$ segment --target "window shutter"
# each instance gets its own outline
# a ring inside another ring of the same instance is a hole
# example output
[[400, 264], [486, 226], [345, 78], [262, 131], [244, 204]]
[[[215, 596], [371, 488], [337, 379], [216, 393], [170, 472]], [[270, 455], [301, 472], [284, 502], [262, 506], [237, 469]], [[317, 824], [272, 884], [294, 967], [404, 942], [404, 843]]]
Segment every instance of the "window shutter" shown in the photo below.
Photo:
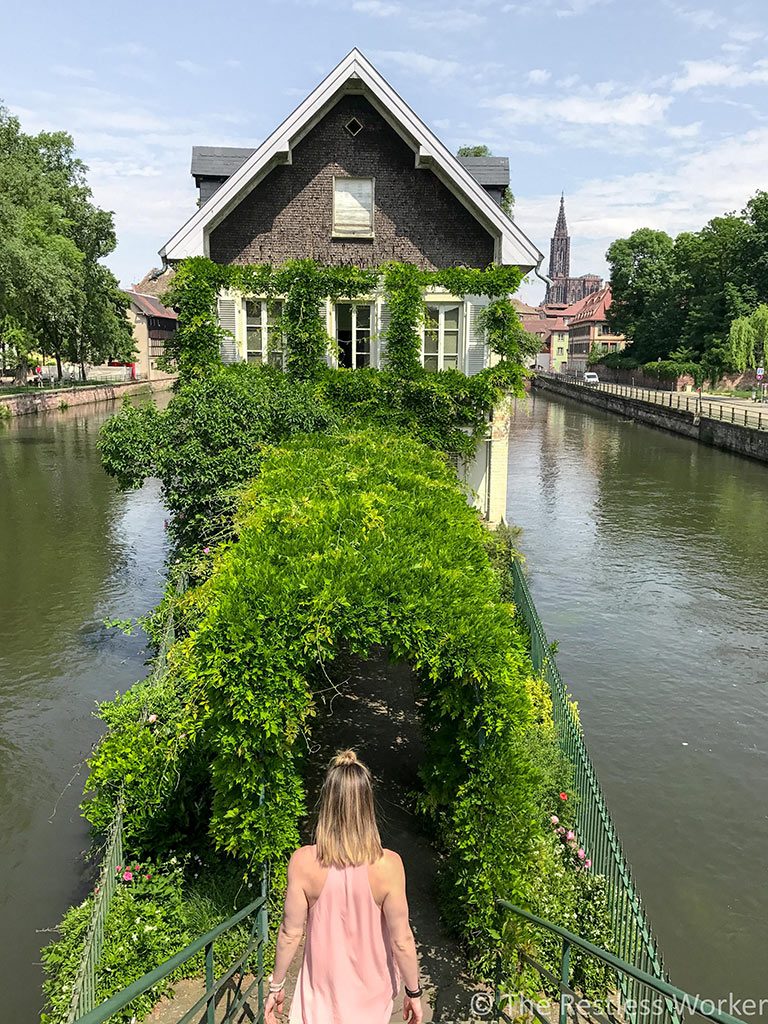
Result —
[[485, 334], [479, 322], [479, 314], [487, 303], [474, 298], [467, 300], [467, 318], [465, 371], [467, 375], [475, 375], [484, 369], [486, 364], [486, 347]]
[[223, 363], [234, 363], [238, 361], [238, 350], [236, 340], [236, 299], [219, 297], [217, 307], [219, 327], [225, 332], [220, 344], [220, 354]]
[[379, 318], [377, 338], [377, 361], [376, 365], [380, 368], [384, 368], [386, 363], [387, 342], [387, 338], [390, 325], [390, 311], [387, 303], [382, 300], [379, 304]]

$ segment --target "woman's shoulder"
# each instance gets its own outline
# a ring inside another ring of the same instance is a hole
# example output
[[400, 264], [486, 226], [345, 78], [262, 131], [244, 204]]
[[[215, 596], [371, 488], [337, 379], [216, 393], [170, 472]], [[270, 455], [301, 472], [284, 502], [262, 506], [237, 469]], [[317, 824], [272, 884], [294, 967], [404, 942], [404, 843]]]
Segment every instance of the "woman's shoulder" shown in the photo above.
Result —
[[316, 847], [314, 844], [301, 847], [294, 851], [290, 859], [289, 866], [289, 871], [298, 872], [303, 873], [313, 868], [318, 866]]
[[389, 877], [396, 878], [404, 873], [404, 867], [402, 859], [399, 854], [392, 850], [384, 848], [382, 852], [382, 856], [372, 866], [379, 874]]

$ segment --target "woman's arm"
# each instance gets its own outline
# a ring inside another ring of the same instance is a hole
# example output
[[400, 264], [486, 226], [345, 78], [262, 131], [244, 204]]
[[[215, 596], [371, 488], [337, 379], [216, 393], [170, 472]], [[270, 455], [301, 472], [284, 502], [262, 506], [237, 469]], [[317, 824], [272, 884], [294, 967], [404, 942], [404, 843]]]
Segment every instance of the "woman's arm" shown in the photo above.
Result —
[[[278, 932], [272, 984], [276, 986], [284, 984], [287, 972], [301, 942], [304, 932], [307, 915], [307, 901], [304, 888], [304, 880], [301, 866], [302, 854], [300, 849], [292, 855], [288, 868], [286, 893], [283, 918]], [[285, 995], [283, 990], [269, 995], [265, 1009], [265, 1017], [268, 1024], [276, 1020], [275, 1015], [282, 1016]]]
[[[394, 955], [406, 988], [416, 991], [419, 987], [419, 968], [415, 940], [410, 925], [405, 883], [405, 873], [401, 858], [396, 854], [388, 852], [388, 892], [381, 907], [389, 930]], [[406, 996], [404, 1004], [404, 1018], [413, 1024], [419, 1024], [423, 1017], [420, 1001]]]

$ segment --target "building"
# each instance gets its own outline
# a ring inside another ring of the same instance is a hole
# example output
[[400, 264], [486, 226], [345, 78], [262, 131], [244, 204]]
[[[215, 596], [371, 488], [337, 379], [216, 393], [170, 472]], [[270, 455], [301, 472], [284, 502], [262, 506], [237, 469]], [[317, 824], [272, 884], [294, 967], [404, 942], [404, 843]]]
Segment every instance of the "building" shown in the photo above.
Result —
[[594, 350], [608, 354], [621, 351], [626, 347], [626, 336], [613, 333], [607, 322], [607, 312], [611, 305], [612, 299], [610, 286], [605, 286], [597, 292], [580, 301], [576, 308], [572, 308], [568, 323], [569, 341], [569, 355], [567, 365], [568, 372], [582, 374], [588, 367], [589, 354]]
[[165, 342], [177, 330], [177, 315], [175, 311], [163, 305], [156, 296], [142, 293], [134, 290], [127, 290], [123, 292], [129, 299], [129, 306], [125, 313], [132, 326], [137, 354], [135, 362], [135, 375], [141, 379], [157, 379], [169, 376], [158, 365], [158, 361], [165, 355]]
[[[525, 272], [539, 266], [544, 256], [499, 205], [510, 177], [505, 158], [457, 158], [447, 149], [360, 52], [354, 49], [271, 135], [255, 149], [194, 147], [191, 169], [199, 189], [198, 209], [160, 251], [166, 264], [200, 254], [222, 263], [281, 263], [288, 259], [309, 257], [325, 263], [374, 267], [393, 260], [408, 261], [428, 270], [459, 266], [483, 268], [494, 262], [519, 267]], [[488, 299], [429, 290], [427, 322], [422, 329], [422, 363], [428, 371], [455, 367], [471, 375], [489, 365], [491, 358], [476, 316]], [[228, 335], [221, 354], [226, 361], [283, 362], [283, 344], [276, 326], [279, 307], [260, 296], [225, 293], [219, 297], [219, 318]], [[352, 368], [383, 365], [388, 312], [379, 293], [354, 302], [326, 303], [327, 331], [337, 344], [329, 363]]]
[[599, 290], [603, 286], [602, 278], [593, 274], [587, 274], [577, 277], [570, 277], [570, 241], [565, 214], [564, 195], [562, 195], [554, 233], [551, 239], [550, 250], [550, 258], [548, 276], [551, 282], [547, 287], [544, 303], [545, 307], [556, 306], [566, 307]]

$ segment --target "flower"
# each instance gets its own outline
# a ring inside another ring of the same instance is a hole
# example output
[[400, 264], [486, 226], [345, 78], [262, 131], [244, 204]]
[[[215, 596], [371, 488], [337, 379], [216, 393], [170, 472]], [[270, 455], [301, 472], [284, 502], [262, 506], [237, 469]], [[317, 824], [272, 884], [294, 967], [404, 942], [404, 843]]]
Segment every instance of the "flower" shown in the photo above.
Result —
[[568, 797], [567, 793], [565, 792], [560, 792], [559, 794], [559, 798], [563, 801], [567, 801]]
[[584, 863], [584, 867], [588, 869], [592, 867], [592, 863], [591, 859], [587, 859]]
[[157, 722], [158, 718], [157, 714], [154, 713], [150, 715], [149, 714], [148, 721], [150, 724], [155, 724], [153, 723]]
[[129, 882], [133, 880], [133, 873], [130, 869], [126, 869], [122, 875], [122, 879]]
[[575, 839], [575, 834], [573, 830], [568, 830], [566, 834], [566, 840], [571, 841]]
[[207, 555], [210, 553], [210, 547], [206, 547], [203, 549], [203, 553]]
[[151, 875], [147, 874], [146, 876], [145, 874], [145, 880], [147, 880], [147, 881], [151, 879]]
[[557, 833], [562, 836], [564, 836], [566, 831], [564, 827], [560, 826], [557, 830]]
[[559, 819], [557, 815], [552, 815], [550, 819], [552, 825], [558, 825], [559, 823]]
[[580, 860], [584, 860], [586, 856], [585, 851], [583, 848], [579, 848], [577, 852], [577, 855]]

